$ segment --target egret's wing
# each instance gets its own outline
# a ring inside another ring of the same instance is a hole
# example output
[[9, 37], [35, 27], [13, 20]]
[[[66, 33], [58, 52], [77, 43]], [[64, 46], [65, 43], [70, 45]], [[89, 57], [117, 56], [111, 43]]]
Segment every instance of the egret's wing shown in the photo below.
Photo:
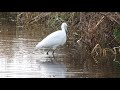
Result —
[[44, 39], [41, 41], [41, 43], [43, 46], [44, 47], [51, 47], [55, 45], [60, 44], [61, 40], [63, 40], [65, 36], [63, 32], [61, 30], [59, 31], [54, 32], [49, 35]]

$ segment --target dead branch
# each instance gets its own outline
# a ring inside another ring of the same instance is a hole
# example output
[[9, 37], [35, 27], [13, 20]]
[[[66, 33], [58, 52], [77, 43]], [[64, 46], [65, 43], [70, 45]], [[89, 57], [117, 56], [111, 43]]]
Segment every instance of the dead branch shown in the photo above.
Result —
[[38, 21], [43, 18], [44, 18], [52, 13], [50, 12], [48, 13], [41, 13], [41, 14], [36, 16], [29, 21], [29, 22], [27, 23], [32, 24]]

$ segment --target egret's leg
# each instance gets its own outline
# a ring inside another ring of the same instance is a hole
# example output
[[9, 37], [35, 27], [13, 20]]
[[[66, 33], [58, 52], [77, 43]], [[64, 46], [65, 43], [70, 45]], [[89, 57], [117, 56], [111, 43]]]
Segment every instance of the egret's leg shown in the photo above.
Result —
[[54, 55], [54, 51], [56, 50], [53, 50], [52, 55]]
[[47, 52], [47, 54], [48, 56], [48, 52], [51, 50], [50, 48]]
[[52, 54], [54, 59], [55, 59], [54, 52], [56, 50], [53, 50]]
[[56, 47], [54, 47], [53, 50], [52, 54], [54, 59], [55, 59], [54, 53], [56, 49]]
[[53, 50], [52, 54], [54, 57], [54, 53], [56, 49], [54, 50]]

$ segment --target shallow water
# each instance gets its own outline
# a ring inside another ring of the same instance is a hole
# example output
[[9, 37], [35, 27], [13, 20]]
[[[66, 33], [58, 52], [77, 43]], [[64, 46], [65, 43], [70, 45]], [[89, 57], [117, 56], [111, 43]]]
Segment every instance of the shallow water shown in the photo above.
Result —
[[[67, 48], [66, 50], [64, 47], [64, 46], [56, 51], [55, 53], [55, 57], [54, 59], [51, 52], [47, 55], [45, 50], [39, 50], [35, 51], [35, 46], [40, 40], [40, 36], [34, 33], [39, 33], [40, 33], [39, 30], [37, 32], [35, 31], [29, 30], [31, 31], [26, 31], [21, 27], [17, 27], [13, 25], [7, 25], [5, 26], [0, 26], [1, 27], [0, 32], [0, 78], [89, 78], [114, 77], [118, 77], [120, 76], [116, 76], [116, 73], [108, 72], [104, 72], [100, 69], [95, 67], [96, 68], [89, 68], [89, 70], [88, 71], [87, 66], [79, 64], [79, 57], [78, 60], [74, 61], [74, 58], [70, 58], [70, 57], [68, 54]], [[94, 69], [96, 70], [91, 70]]]

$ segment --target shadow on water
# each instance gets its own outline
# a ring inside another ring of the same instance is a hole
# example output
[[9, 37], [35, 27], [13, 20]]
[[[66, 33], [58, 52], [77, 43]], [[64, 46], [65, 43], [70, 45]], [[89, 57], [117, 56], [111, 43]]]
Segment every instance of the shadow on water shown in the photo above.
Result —
[[[29, 77], [38, 78], [83, 78], [88, 78], [107, 77], [120, 77], [120, 74], [118, 73], [120, 68], [120, 65], [117, 63], [112, 61], [111, 58], [112, 57], [107, 57], [104, 59], [102, 59], [98, 65], [94, 63], [94, 61], [89, 57], [91, 56], [86, 56], [86, 58], [84, 61], [80, 56], [77, 51], [73, 53], [69, 52], [69, 50], [64, 48], [61, 48], [55, 51], [55, 59], [53, 58], [52, 53], [51, 51], [48, 56], [46, 53], [46, 51], [38, 50], [39, 51], [34, 51], [35, 46], [40, 40], [40, 36], [38, 36], [39, 30], [38, 31], [30, 30], [28, 31], [21, 27], [16, 27], [16, 25], [7, 25], [5, 26], [0, 26], [0, 71], [0, 77], [3, 78], [3, 77], [8, 78], [12, 77], [17, 78], [31, 78]], [[119, 61], [119, 57], [117, 57], [118, 59]]]

